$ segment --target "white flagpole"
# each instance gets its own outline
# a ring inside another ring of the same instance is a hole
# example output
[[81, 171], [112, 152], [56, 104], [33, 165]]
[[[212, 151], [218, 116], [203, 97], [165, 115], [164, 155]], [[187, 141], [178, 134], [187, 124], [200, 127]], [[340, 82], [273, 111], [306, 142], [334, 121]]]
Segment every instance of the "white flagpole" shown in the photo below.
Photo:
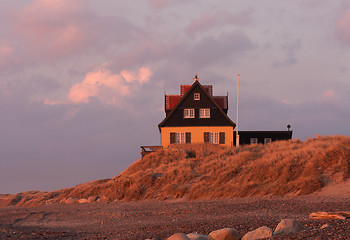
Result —
[[237, 110], [236, 117], [237, 115], [236, 124], [236, 147], [239, 147], [239, 141], [238, 126], [238, 116], [239, 100], [239, 75], [238, 73], [237, 89]]

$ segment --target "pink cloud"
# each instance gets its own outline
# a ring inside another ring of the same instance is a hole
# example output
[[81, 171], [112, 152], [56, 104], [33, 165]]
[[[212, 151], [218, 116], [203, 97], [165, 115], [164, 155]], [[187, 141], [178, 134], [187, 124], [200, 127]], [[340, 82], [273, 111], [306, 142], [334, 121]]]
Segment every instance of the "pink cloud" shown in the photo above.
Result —
[[70, 90], [68, 97], [69, 101], [76, 104], [83, 103], [88, 103], [90, 97], [95, 97], [99, 99], [99, 101], [105, 104], [114, 105], [121, 107], [123, 107], [123, 97], [130, 95], [131, 91], [138, 87], [144, 83], [150, 80], [152, 73], [150, 69], [145, 67], [141, 67], [137, 72], [126, 70], [123, 71], [119, 74], [114, 74], [108, 69], [106, 63], [99, 68], [97, 70], [87, 73], [84, 79], [81, 83], [74, 85]]
[[1, 44], [0, 47], [0, 59], [3, 59], [10, 56], [14, 53], [14, 49], [9, 45], [7, 44]]
[[15, 49], [9, 44], [5, 43], [1, 44], [0, 42], [0, 69], [7, 68], [5, 67], [12, 63], [16, 61], [15, 53]]
[[140, 68], [138, 73], [136, 74], [133, 72], [125, 70], [120, 73], [127, 82], [137, 81], [141, 83], [145, 83], [145, 82], [149, 81], [150, 77], [152, 74], [152, 73], [149, 68], [141, 67], [143, 68]]
[[336, 94], [334, 90], [330, 89], [326, 91], [322, 94], [322, 99], [326, 100], [329, 99], [330, 99], [336, 96]]
[[291, 104], [289, 100], [284, 99], [283, 98], [281, 102], [287, 105], [290, 105]]
[[65, 0], [36, 0], [26, 7], [15, 12], [14, 17], [15, 26], [14, 33], [23, 41], [26, 46], [26, 51], [33, 52], [35, 56], [40, 55], [48, 55], [54, 57], [60, 57], [75, 51], [82, 51], [92, 37], [87, 34], [87, 27], [85, 21], [86, 13], [88, 13], [86, 1], [82, 0], [73, 1]]
[[[55, 100], [45, 99], [44, 102], [45, 105], [56, 105], [63, 104], [66, 102], [63, 101], [59, 101]], [[40, 100], [39, 101], [40, 103]]]
[[188, 26], [186, 29], [187, 34], [191, 36], [193, 36], [198, 32], [206, 30], [211, 29], [219, 25], [229, 24], [244, 25], [249, 24], [251, 21], [251, 10], [247, 10], [245, 11], [241, 11], [243, 12], [237, 14], [233, 14], [226, 12], [216, 12], [212, 14], [208, 15], [204, 15], [197, 19], [192, 21]]
[[5, 68], [11, 70], [38, 64], [56, 63], [62, 60], [69, 60], [72, 56], [75, 58], [84, 55], [84, 59], [89, 58], [91, 53], [96, 57], [102, 56], [108, 59], [115, 57], [114, 50], [125, 45], [135, 42], [135, 36], [141, 33], [140, 29], [126, 19], [118, 16], [109, 16], [97, 15], [94, 10], [89, 8], [92, 4], [85, 0], [34, 0], [26, 2], [24, 7], [9, 10], [2, 15], [2, 19], [6, 24], [6, 29], [2, 29], [3, 41], [10, 42], [15, 52], [16, 62], [7, 63], [5, 67], [0, 66], [0, 68]]
[[151, 5], [156, 8], [162, 8], [166, 6], [168, 2], [168, 0], [151, 0]]
[[336, 26], [336, 35], [339, 40], [343, 43], [347, 45], [350, 45], [350, 10], [347, 10], [341, 15], [337, 21]]

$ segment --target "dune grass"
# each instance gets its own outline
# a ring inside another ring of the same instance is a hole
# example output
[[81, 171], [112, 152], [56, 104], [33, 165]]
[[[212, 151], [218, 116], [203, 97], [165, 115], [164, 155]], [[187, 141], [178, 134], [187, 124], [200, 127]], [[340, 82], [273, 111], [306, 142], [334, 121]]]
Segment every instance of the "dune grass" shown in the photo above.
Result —
[[[52, 198], [56, 203], [68, 197], [85, 198], [92, 196], [99, 196], [109, 200], [123, 200], [127, 201], [149, 199], [172, 199], [176, 198], [201, 199], [294, 194], [302, 195], [312, 193], [333, 182], [342, 182], [350, 178], [350, 138], [343, 136], [318, 136], [302, 142], [297, 139], [288, 141], [280, 141], [265, 145], [260, 144], [243, 146], [238, 148], [207, 144], [178, 145], [152, 153], [135, 162], [127, 169], [113, 179], [100, 180], [53, 192], [39, 195], [41, 200], [35, 202], [42, 203]], [[25, 201], [17, 196], [16, 204]], [[33, 201], [33, 193], [28, 201]]]
[[[134, 163], [124, 172], [116, 177], [118, 185], [123, 185], [122, 194], [117, 196], [118, 199], [135, 200], [154, 198], [166, 199], [171, 198], [187, 197], [190, 199], [207, 198], [240, 197], [260, 195], [308, 194], [319, 190], [330, 182], [341, 182], [350, 177], [350, 139], [344, 136], [322, 137], [318, 136], [317, 138], [311, 138], [304, 142], [298, 140], [274, 142], [268, 145], [259, 144], [239, 147], [238, 149], [213, 145], [178, 146], [152, 154]], [[122, 184], [128, 176], [129, 185]]]

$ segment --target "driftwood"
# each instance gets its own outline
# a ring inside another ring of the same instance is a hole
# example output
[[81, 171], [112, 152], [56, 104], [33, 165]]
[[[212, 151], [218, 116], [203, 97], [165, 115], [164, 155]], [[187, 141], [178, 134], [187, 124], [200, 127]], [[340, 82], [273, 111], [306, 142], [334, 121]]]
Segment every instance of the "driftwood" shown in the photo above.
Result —
[[340, 219], [344, 220], [345, 219], [350, 218], [350, 212], [348, 211], [344, 211], [342, 212], [318, 212], [310, 213], [309, 218], [312, 219]]

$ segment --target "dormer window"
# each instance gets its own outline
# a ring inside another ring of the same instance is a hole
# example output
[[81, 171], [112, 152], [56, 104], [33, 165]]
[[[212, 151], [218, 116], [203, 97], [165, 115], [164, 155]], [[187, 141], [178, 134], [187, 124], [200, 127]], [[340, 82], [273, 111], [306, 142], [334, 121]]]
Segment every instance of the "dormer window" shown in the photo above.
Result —
[[194, 118], [195, 112], [194, 114], [194, 109], [184, 109], [184, 118]]
[[194, 100], [200, 100], [200, 93], [194, 93]]

